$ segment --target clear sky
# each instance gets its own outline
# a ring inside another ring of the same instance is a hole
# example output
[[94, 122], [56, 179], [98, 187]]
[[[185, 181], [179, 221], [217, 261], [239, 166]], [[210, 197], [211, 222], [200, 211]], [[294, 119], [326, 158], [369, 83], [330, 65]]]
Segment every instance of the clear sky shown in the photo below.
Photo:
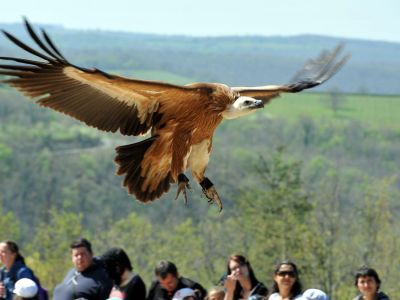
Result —
[[0, 11], [0, 22], [13, 23], [21, 21], [21, 16], [26, 16], [32, 23], [45, 23], [62, 25], [67, 28], [86, 29], [122, 30], [132, 32], [166, 34], [180, 34], [198, 36], [244, 35], [279, 35], [318, 34], [331, 36], [357, 38], [400, 42], [400, 0], [278, 0], [274, 1], [266, 0], [196, 0], [76, 0], [1, 0]]

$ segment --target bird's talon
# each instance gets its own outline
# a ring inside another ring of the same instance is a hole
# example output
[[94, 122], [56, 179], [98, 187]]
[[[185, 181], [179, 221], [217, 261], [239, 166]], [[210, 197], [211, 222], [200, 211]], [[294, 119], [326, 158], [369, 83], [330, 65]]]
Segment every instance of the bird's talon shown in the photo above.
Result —
[[176, 200], [182, 191], [184, 198], [184, 204], [187, 205], [188, 201], [188, 195], [187, 190], [191, 191], [191, 188], [189, 184], [189, 180], [184, 174], [180, 174], [178, 177], [178, 183], [177, 194], [175, 200]]
[[214, 186], [213, 186], [208, 189], [203, 189], [203, 192], [206, 197], [209, 200], [207, 200], [210, 205], [212, 204], [216, 204], [219, 209], [220, 213], [222, 210], [222, 202]]

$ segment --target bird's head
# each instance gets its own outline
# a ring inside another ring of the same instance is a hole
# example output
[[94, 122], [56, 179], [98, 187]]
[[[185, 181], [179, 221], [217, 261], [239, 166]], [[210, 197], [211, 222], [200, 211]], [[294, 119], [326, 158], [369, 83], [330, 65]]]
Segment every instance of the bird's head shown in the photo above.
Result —
[[232, 119], [240, 117], [248, 114], [255, 111], [257, 109], [265, 107], [262, 100], [258, 100], [250, 97], [244, 96], [239, 96], [232, 104], [228, 106], [226, 110], [222, 113], [223, 118], [228, 119]]

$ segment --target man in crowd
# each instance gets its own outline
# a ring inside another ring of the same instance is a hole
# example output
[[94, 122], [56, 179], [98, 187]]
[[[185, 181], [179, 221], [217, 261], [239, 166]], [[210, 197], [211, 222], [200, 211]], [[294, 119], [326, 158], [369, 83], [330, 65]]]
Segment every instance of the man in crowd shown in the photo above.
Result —
[[102, 264], [98, 259], [94, 258], [90, 242], [83, 238], [73, 242], [70, 246], [71, 250], [72, 261], [74, 268], [69, 271], [63, 281], [63, 282], [56, 286], [54, 293], [54, 300], [72, 300], [76, 299], [97, 300], [102, 300], [107, 299], [112, 287], [112, 281], [108, 276]]
[[203, 299], [207, 296], [207, 291], [198, 283], [186, 278], [180, 276], [178, 272], [177, 268], [174, 263], [167, 261], [161, 261], [156, 265], [155, 272], [156, 280], [152, 284], [150, 288], [149, 293], [147, 300], [170, 300], [174, 297], [175, 292], [183, 288], [189, 288], [195, 291], [197, 299]]

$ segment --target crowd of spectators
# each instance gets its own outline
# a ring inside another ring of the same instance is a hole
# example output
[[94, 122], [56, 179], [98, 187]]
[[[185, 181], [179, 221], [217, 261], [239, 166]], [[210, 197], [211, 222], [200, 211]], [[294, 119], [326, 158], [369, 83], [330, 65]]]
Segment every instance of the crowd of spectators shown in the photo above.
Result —
[[[129, 257], [122, 248], [111, 248], [99, 257], [94, 256], [90, 242], [86, 239], [82, 238], [70, 244], [72, 262], [74, 267], [67, 273], [62, 282], [55, 287], [53, 294], [53, 300], [204, 300], [328, 300], [329, 298], [323, 291], [316, 289], [303, 290], [297, 266], [291, 261], [283, 261], [276, 265], [273, 275], [273, 284], [270, 290], [258, 280], [252, 267], [247, 258], [241, 255], [232, 255], [227, 259], [226, 272], [220, 279], [218, 284], [207, 291], [202, 285], [180, 274], [177, 267], [173, 262], [162, 260], [157, 263], [154, 270], [154, 279], [147, 293], [145, 284], [140, 275], [134, 272]], [[18, 245], [12, 241], [2, 241], [0, 245], [0, 260], [3, 266], [0, 271], [0, 300], [48, 300], [48, 292], [41, 285], [39, 280], [31, 269], [26, 266], [24, 258], [19, 251]], [[355, 273], [355, 286], [359, 294], [352, 300], [389, 300], [388, 296], [380, 290], [381, 281], [377, 273], [374, 269], [364, 266]]]

